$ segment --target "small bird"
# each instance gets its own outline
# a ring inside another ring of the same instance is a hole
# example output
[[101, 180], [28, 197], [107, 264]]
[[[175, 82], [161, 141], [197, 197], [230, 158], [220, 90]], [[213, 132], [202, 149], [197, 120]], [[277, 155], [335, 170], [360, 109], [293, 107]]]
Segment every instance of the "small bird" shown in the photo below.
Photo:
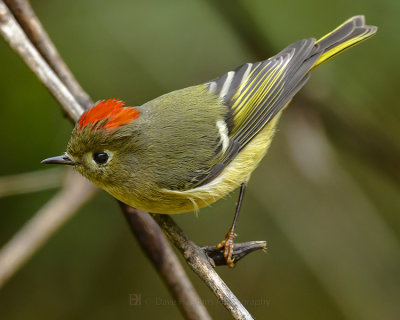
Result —
[[246, 187], [251, 175], [266, 153], [273, 137], [277, 123], [282, 111], [307, 81], [312, 70], [344, 50], [376, 34], [377, 27], [365, 25], [364, 16], [354, 16], [317, 41], [313, 38], [304, 39], [290, 45], [274, 56], [261, 62], [247, 63], [209, 82], [168, 93], [137, 107], [126, 106], [124, 102], [115, 98], [98, 102], [80, 117], [74, 128], [65, 155], [42, 160], [46, 164], [60, 164], [73, 166], [78, 172], [126, 204], [145, 211], [167, 214], [174, 214], [194, 211], [211, 204], [240, 186], [240, 191], [233, 222], [224, 240], [216, 246], [224, 249], [224, 255], [228, 266], [235, 266], [232, 257], [235, 235], [235, 227]]

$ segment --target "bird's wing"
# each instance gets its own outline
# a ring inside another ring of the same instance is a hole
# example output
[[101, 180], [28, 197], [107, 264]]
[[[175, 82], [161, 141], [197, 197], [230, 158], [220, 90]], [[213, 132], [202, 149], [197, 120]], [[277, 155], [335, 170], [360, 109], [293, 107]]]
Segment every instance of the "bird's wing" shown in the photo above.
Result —
[[334, 30], [317, 41], [312, 38], [301, 40], [289, 46], [276, 55], [267, 60], [255, 63], [248, 63], [211, 81], [206, 84], [210, 93], [217, 95], [229, 111], [225, 120], [228, 133], [229, 143], [224, 138], [226, 149], [219, 146], [216, 152], [215, 162], [210, 171], [200, 183], [206, 182], [217, 176], [232, 160], [288, 103], [293, 97], [304, 85], [309, 77], [309, 71], [320, 65], [342, 51], [374, 35], [377, 30], [375, 26], [366, 25], [364, 16], [356, 16], [351, 18]]
[[315, 45], [315, 39], [310, 38], [299, 41], [286, 48], [278, 54], [264, 61], [255, 63], [248, 63], [208, 83], [209, 90], [220, 97], [223, 103], [229, 107], [230, 111], [226, 120], [229, 130], [229, 138], [239, 144], [239, 151], [247, 145], [252, 139], [292, 98], [298, 92], [308, 79], [308, 72], [321, 54]]
[[217, 146], [210, 168], [207, 172], [197, 177], [194, 185], [198, 186], [206, 184], [220, 174], [223, 170], [266, 124], [282, 109], [305, 83], [308, 78], [308, 72], [319, 57], [321, 53], [316, 53], [315, 39], [306, 39], [295, 43], [286, 48], [278, 54], [264, 61], [255, 63], [248, 63], [239, 67], [208, 83], [208, 90], [219, 97], [222, 103], [227, 106], [228, 112], [224, 120], [219, 124], [220, 142]]

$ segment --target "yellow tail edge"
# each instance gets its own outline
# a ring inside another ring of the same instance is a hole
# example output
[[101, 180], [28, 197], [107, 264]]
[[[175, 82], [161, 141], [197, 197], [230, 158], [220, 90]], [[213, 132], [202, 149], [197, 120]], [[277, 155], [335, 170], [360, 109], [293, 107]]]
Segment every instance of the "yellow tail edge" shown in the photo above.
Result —
[[378, 28], [375, 26], [370, 26], [365, 24], [365, 17], [362, 15], [358, 15], [347, 20], [335, 29], [315, 42], [326, 48], [324, 53], [320, 57], [313, 66], [312, 70], [338, 54], [346, 50], [371, 37], [376, 33]]

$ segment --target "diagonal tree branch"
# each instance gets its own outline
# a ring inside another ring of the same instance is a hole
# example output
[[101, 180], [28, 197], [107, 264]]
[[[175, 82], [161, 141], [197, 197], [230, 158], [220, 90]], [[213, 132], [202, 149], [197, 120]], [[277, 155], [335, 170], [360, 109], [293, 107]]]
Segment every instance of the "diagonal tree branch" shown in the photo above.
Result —
[[[235, 243], [232, 257], [235, 262], [236, 263], [248, 254], [254, 251], [261, 250], [266, 251], [267, 247], [266, 241], [249, 241], [251, 242], [239, 243]], [[223, 249], [217, 250], [215, 245], [213, 246], [207, 246], [201, 247], [202, 251], [206, 254], [210, 262], [213, 267], [217, 266], [226, 265], [226, 260], [223, 254]]]
[[46, 205], [42, 207], [26, 225], [17, 232], [14, 236], [0, 251], [0, 288], [39, 248], [85, 203], [92, 197], [96, 189], [92, 184], [75, 173], [70, 172], [65, 181], [64, 186]]
[[186, 235], [173, 220], [169, 215], [163, 215], [153, 214], [154, 218], [164, 231], [168, 237], [181, 252], [194, 272], [200, 276], [200, 277], [213, 292], [221, 302], [232, 314], [235, 319], [252, 319], [250, 313], [244, 308], [242, 304], [225, 283], [214, 270], [203, 250], [190, 240]]
[[[2, 1], [0, 0], [0, 32], [10, 45], [23, 59], [56, 98], [62, 106], [66, 113], [72, 120], [76, 121], [85, 108], [77, 102], [77, 100], [60, 80], [39, 54], [14, 19]], [[248, 312], [211, 267], [203, 251], [188, 240], [185, 247], [186, 257], [193, 270], [199, 275], [214, 292], [236, 319], [252, 319]], [[186, 295], [184, 289], [181, 294], [190, 302], [181, 305], [181, 309], [184, 310], [184, 314], [191, 319], [208, 319], [209, 317], [199, 298], [193, 288], [191, 296]], [[147, 227], [142, 230], [148, 230], [147, 236], [151, 236], [151, 232], [156, 234], [161, 232], [155, 224], [146, 224], [145, 217], [146, 213], [142, 213], [138, 210], [126, 207], [124, 211], [132, 230], [138, 238], [142, 237], [134, 227], [141, 223]], [[182, 232], [175, 224], [171, 218], [158, 215], [154, 215], [157, 219], [159, 223], [171, 239], [182, 236]], [[38, 21], [31, 8], [23, 5], [25, 1], [21, 0], [15, 2], [8, 0], [10, 7], [22, 11], [17, 14], [21, 16], [26, 8], [30, 10], [28, 15], [31, 21], [36, 19], [36, 23], [31, 23], [28, 29], [41, 24]], [[167, 284], [171, 283], [170, 275], [175, 273], [175, 269], [171, 269], [167, 272], [157, 269], [163, 275]], [[47, 42], [51, 42], [47, 36], [39, 40], [33, 37], [33, 41], [40, 41], [45, 48]], [[176, 298], [180, 293], [175, 290], [176, 286], [168, 286]], [[141, 242], [143, 249], [150, 255], [150, 251], [148, 245], [143, 245], [147, 242]], [[182, 289], [191, 286], [190, 282], [181, 285]], [[52, 55], [47, 57], [53, 64], [57, 64], [57, 61], [52, 61]], [[26, 19], [20, 18], [22, 24], [26, 23]], [[183, 273], [175, 279], [182, 279]], [[77, 82], [74, 78], [69, 78], [70, 81]], [[190, 251], [194, 256], [187, 255]], [[132, 214], [138, 215], [134, 218]], [[152, 243], [153, 246], [158, 243]], [[165, 248], [159, 248], [161, 251]], [[185, 281], [188, 281], [185, 275]]]
[[17, 53], [22, 57], [24, 61], [60, 104], [67, 115], [70, 119], [77, 120], [83, 111], [82, 107], [45, 61], [30, 41], [16, 21], [3, 1], [0, 1], [0, 33], [2, 36]]
[[39, 20], [36, 16], [30, 5], [29, 1], [23, 0], [4, 0], [16, 19], [22, 27], [25, 33], [48, 64], [76, 99], [78, 103], [86, 109], [90, 106], [92, 102], [89, 96], [81, 87], [74, 77], [72, 73], [62, 59], [53, 43], [51, 41]]
[[[64, 85], [31, 43], [4, 3], [0, 0], [0, 33], [10, 45], [22, 58], [58, 101], [71, 120], [76, 121], [84, 109], [76, 100], [70, 92]], [[30, 224], [18, 233], [14, 241], [11, 241], [4, 249], [3, 260], [4, 272], [3, 276], [0, 280], [6, 281], [18, 268], [27, 259], [33, 254], [36, 250], [62, 223], [55, 224], [50, 228], [45, 228], [37, 227], [38, 225], [42, 226], [44, 219], [40, 217], [33, 221], [34, 228]], [[180, 286], [168, 286], [172, 293], [176, 297], [183, 314], [189, 319], [211, 319], [200, 299], [197, 295], [184, 272], [180, 272], [178, 276], [175, 277]], [[31, 241], [37, 246], [29, 250], [19, 250], [21, 241], [37, 236], [41, 241]], [[175, 261], [166, 265], [170, 266], [175, 266], [180, 263], [171, 249], [169, 257], [169, 261]], [[153, 226], [153, 230], [143, 229], [150, 233], [158, 234], [163, 237], [163, 233], [157, 225]], [[170, 268], [169, 271], [161, 275], [169, 277], [177, 274], [176, 269]], [[14, 4], [13, 9], [18, 8], [20, 16], [23, 16], [23, 11], [26, 6], [21, 7]], [[40, 40], [43, 47], [48, 47], [45, 43], [51, 40], [47, 37]], [[37, 19], [32, 12], [29, 12], [30, 21]], [[48, 210], [44, 214], [39, 215], [47, 218]], [[169, 244], [165, 241], [164, 247], [159, 249], [162, 250]], [[58, 216], [67, 218], [67, 213]], [[54, 211], [54, 206], [50, 206], [49, 210]], [[185, 295], [189, 287], [190, 295]], [[129, 213], [126, 209], [125, 213], [128, 217]], [[39, 25], [38, 21], [32, 25]], [[164, 280], [169, 284], [168, 278]], [[147, 252], [147, 247], [142, 247]], [[69, 79], [74, 83], [75, 79]], [[23, 3], [18, 0], [18, 4]], [[21, 21], [26, 21], [26, 19], [21, 19]], [[57, 64], [57, 60], [52, 62]], [[179, 291], [177, 288], [184, 289]], [[141, 219], [136, 222], [140, 223]], [[155, 243], [157, 246], [160, 242]], [[74, 202], [70, 198], [69, 201]], [[58, 221], [62, 222], [62, 218]]]
[[[146, 248], [145, 252], [156, 268], [169, 288], [174, 288], [174, 295], [182, 312], [187, 319], [211, 319], [186, 275], [183, 268], [162, 232], [159, 232], [160, 228], [150, 214], [131, 207], [119, 201], [119, 203], [127, 219], [133, 233], [143, 248]], [[191, 305], [194, 303], [199, 305]]]
[[27, 193], [40, 191], [53, 188], [57, 188], [61, 186], [66, 174], [67, 170], [60, 168], [51, 168], [42, 170], [23, 173], [5, 176], [0, 176], [0, 198], [3, 197]]

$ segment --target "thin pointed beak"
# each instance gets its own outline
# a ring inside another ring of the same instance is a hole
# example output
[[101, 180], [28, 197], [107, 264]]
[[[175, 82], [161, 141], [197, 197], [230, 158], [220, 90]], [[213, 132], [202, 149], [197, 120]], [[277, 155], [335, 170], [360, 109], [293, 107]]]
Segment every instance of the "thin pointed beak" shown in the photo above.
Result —
[[48, 158], [44, 160], [41, 161], [42, 164], [56, 164], [71, 165], [75, 165], [75, 164], [65, 153], [64, 155]]

